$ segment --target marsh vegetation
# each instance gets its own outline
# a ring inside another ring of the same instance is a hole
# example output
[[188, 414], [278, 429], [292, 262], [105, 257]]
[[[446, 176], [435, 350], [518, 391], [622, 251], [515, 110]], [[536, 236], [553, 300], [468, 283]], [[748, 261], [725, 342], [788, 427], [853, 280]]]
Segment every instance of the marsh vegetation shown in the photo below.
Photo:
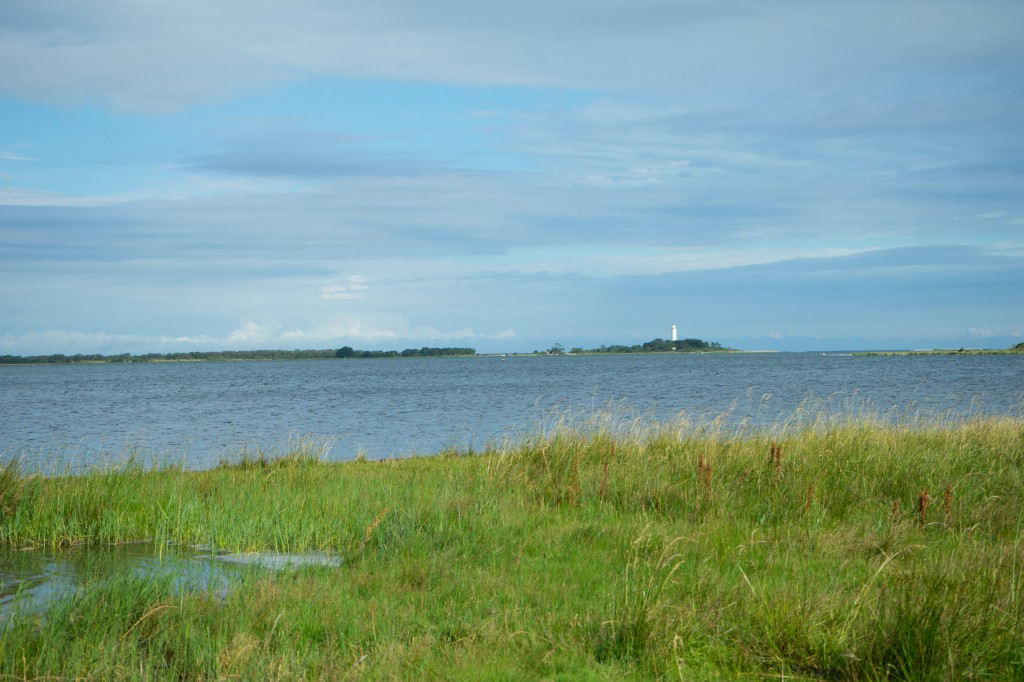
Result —
[[1024, 421], [1007, 417], [905, 419], [825, 416], [747, 433], [721, 429], [715, 422], [653, 425], [606, 415], [553, 423], [524, 438], [475, 451], [453, 450], [422, 458], [327, 463], [314, 442], [282, 453], [255, 452], [207, 471], [144, 468], [131, 461], [83, 476], [25, 476], [13, 464], [0, 471], [0, 543], [12, 549], [132, 542], [203, 544], [228, 552], [322, 552], [341, 559], [340, 567], [309, 566], [285, 572], [251, 570], [227, 593], [179, 590], [169, 578], [129, 575], [92, 582], [41, 609], [24, 609], [7, 623], [0, 640], [0, 674], [15, 678], [294, 679], [733, 679], [737, 677], [846, 680], [1021, 679], [1024, 671]]

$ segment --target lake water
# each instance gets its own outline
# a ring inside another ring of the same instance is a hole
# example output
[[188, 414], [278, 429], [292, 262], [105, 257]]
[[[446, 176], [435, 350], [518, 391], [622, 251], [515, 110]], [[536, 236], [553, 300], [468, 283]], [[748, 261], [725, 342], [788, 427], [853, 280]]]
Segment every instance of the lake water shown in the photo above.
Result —
[[606, 410], [668, 422], [682, 413], [694, 421], [724, 416], [729, 425], [768, 426], [790, 419], [798, 409], [844, 413], [870, 410], [900, 414], [993, 413], [1021, 416], [1024, 411], [1024, 355], [875, 356], [861, 357], [841, 354], [775, 353], [771, 354], [686, 354], [293, 361], [0, 366], [0, 454], [21, 459], [24, 467], [43, 471], [111, 464], [133, 451], [143, 460], [203, 469], [246, 449], [283, 450], [291, 439], [307, 437], [329, 445], [329, 459], [378, 458], [434, 453], [446, 447], [479, 447], [506, 437], [517, 438], [566, 413], [584, 414]]

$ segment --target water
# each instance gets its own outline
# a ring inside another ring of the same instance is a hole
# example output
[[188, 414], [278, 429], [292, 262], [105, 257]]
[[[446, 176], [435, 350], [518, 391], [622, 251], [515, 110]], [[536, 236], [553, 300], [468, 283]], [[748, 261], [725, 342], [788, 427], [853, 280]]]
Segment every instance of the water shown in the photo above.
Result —
[[0, 454], [21, 459], [23, 468], [47, 471], [87, 467], [117, 461], [132, 451], [143, 461], [205, 469], [249, 447], [280, 451], [299, 435], [330, 444], [329, 459], [380, 458], [434, 453], [446, 447], [479, 447], [506, 437], [520, 437], [561, 411], [590, 412], [610, 407], [667, 422], [683, 412], [692, 419], [726, 416], [732, 424], [769, 425], [790, 418], [801, 405], [840, 413], [870, 407], [878, 411], [1021, 414], [1024, 397], [1024, 355], [998, 355], [859, 357], [841, 354], [781, 353], [777, 354], [692, 354], [355, 360], [0, 366]]
[[83, 588], [125, 576], [147, 579], [168, 578], [178, 592], [207, 592], [221, 598], [249, 572], [254, 570], [281, 571], [311, 566], [336, 569], [341, 566], [341, 557], [315, 552], [290, 554], [274, 552], [239, 554], [215, 552], [205, 547], [179, 547], [144, 542], [102, 547], [80, 546], [57, 550], [46, 548], [22, 550], [0, 549], [0, 627], [18, 614], [40, 613], [55, 601], [72, 597]]

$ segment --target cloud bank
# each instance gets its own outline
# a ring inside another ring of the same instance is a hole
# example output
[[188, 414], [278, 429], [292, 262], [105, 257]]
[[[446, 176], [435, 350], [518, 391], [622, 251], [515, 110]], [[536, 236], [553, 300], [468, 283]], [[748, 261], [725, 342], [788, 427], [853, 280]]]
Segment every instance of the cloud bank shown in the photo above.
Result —
[[157, 3], [41, 0], [0, 6], [0, 350], [19, 353], [273, 346], [412, 345], [449, 340], [497, 351], [649, 340], [677, 321], [691, 335], [743, 347], [801, 348], [979, 343], [1002, 346], [1020, 340], [1024, 155], [1023, 5], [1010, 0], [834, 3], [661, 0], [494, 4], [462, 0], [345, 2]]

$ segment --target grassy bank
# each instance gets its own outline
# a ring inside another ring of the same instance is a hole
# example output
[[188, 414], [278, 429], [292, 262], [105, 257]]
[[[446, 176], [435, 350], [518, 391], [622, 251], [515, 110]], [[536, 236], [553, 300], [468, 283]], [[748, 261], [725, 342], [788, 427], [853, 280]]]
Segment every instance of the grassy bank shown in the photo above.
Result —
[[129, 465], [83, 477], [31, 477], [8, 467], [0, 477], [0, 542], [10, 547], [125, 542], [139, 539], [208, 544], [231, 550], [323, 550], [343, 556], [342, 569], [307, 568], [284, 574], [253, 573], [225, 596], [180, 592], [171, 580], [127, 578], [88, 585], [42, 614], [27, 613], [10, 624], [0, 638], [0, 673], [8, 677], [242, 679], [718, 679], [941, 680], [959, 678], [1024, 679], [1024, 422], [999, 418], [894, 425], [862, 418], [821, 422], [775, 435], [732, 436], [707, 425], [644, 426], [607, 419], [558, 426], [516, 445], [412, 460], [326, 464], [310, 449], [273, 460], [254, 458], [206, 472], [148, 471]]

